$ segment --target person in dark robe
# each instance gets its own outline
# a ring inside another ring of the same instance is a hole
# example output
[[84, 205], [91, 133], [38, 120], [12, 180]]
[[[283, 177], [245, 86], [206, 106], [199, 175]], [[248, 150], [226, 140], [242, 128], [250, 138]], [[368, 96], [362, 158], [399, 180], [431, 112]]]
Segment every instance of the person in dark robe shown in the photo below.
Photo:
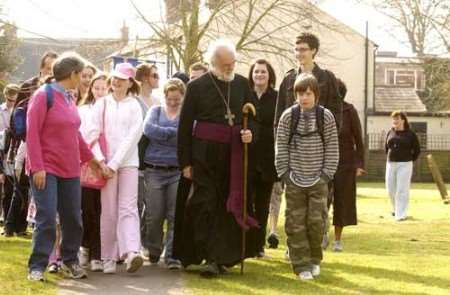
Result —
[[[249, 216], [244, 222], [242, 218], [243, 176], [242, 143], [250, 143], [252, 139], [251, 130], [242, 130], [242, 107], [252, 96], [247, 78], [234, 73], [236, 55], [234, 45], [227, 41], [219, 40], [210, 45], [209, 51], [211, 71], [192, 81], [188, 85], [180, 115], [178, 134], [178, 161], [184, 177], [178, 191], [175, 224], [173, 257], [179, 259], [184, 267], [206, 261], [201, 272], [205, 276], [216, 276], [225, 271], [225, 267], [231, 267], [241, 261], [242, 238], [242, 229], [247, 230], [258, 226], [256, 220]], [[247, 243], [246, 256], [255, 256], [256, 250], [254, 250], [251, 243]], [[188, 179], [193, 181], [190, 194], [186, 194], [187, 188], [182, 186], [189, 183]]]
[[274, 70], [270, 63], [264, 59], [258, 59], [251, 65], [248, 78], [250, 86], [253, 90], [251, 100], [256, 109], [256, 113], [255, 124], [257, 136], [250, 147], [249, 155], [250, 159], [249, 188], [249, 196], [251, 200], [254, 214], [260, 226], [255, 232], [255, 242], [258, 249], [257, 257], [261, 258], [265, 256], [264, 248], [271, 195], [273, 186], [278, 177], [275, 168], [275, 152], [273, 120], [274, 120], [277, 92], [274, 88], [276, 83], [276, 78]]
[[[343, 250], [341, 238], [343, 227], [357, 224], [356, 195], [356, 177], [366, 174], [364, 167], [364, 148], [361, 124], [356, 110], [353, 105], [344, 101], [342, 127], [339, 136], [339, 146], [340, 156], [338, 169], [334, 177], [333, 223], [335, 231], [335, 240], [332, 245], [332, 250], [339, 252]], [[337, 79], [340, 94], [344, 99], [347, 92], [346, 85], [339, 79]]]

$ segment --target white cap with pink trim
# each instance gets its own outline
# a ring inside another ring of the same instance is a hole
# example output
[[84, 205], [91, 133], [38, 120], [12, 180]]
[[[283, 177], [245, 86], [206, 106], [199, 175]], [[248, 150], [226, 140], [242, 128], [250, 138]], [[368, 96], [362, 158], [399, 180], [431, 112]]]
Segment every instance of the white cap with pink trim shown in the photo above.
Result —
[[121, 79], [128, 79], [132, 78], [134, 79], [136, 75], [136, 71], [134, 67], [129, 63], [118, 63], [115, 67], [115, 69], [111, 72], [111, 76], [114, 77]]

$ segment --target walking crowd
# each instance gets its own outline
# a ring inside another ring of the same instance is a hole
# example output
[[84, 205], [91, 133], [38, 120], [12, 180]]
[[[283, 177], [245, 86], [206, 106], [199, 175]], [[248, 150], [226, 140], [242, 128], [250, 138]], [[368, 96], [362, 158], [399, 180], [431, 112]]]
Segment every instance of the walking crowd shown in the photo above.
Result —
[[[265, 258], [266, 242], [270, 248], [277, 248], [280, 242], [277, 228], [282, 194], [286, 200], [285, 223], [288, 250], [286, 254], [298, 279], [307, 280], [319, 276], [323, 252], [328, 247], [329, 209], [333, 204], [333, 222], [335, 233], [332, 250], [343, 251], [342, 234], [344, 226], [357, 225], [356, 204], [356, 177], [364, 175], [364, 150], [360, 120], [353, 105], [345, 101], [347, 86], [330, 71], [320, 68], [315, 61], [321, 43], [314, 34], [304, 33], [295, 38], [294, 51], [297, 67], [286, 72], [277, 92], [275, 71], [270, 62], [261, 57], [250, 66], [247, 78], [235, 73], [237, 55], [233, 44], [223, 39], [210, 43], [206, 57], [209, 64], [195, 63], [188, 74], [177, 73], [162, 85], [163, 98], [158, 98], [154, 91], [160, 87], [158, 68], [152, 64], [143, 63], [135, 67], [128, 63], [118, 63], [110, 73], [103, 72], [74, 52], [59, 54], [48, 52], [42, 57], [38, 75], [19, 85], [8, 84], [4, 90], [5, 102], [0, 107], [0, 143], [2, 171], [4, 236], [25, 235], [29, 224], [33, 227], [32, 250], [28, 263], [28, 280], [43, 281], [45, 271], [52, 273], [61, 271], [70, 278], [79, 279], [87, 276], [87, 270], [112, 274], [118, 271], [117, 264], [124, 263], [126, 272], [137, 272], [147, 258], [153, 266], [162, 260], [169, 269], [177, 270], [193, 264], [201, 265], [201, 276], [216, 277], [248, 257]], [[404, 220], [407, 216], [412, 163], [419, 156], [420, 148], [416, 135], [410, 130], [406, 113], [393, 112], [393, 126], [386, 139], [387, 166], [386, 181], [395, 220]], [[257, 115], [249, 117], [249, 128], [243, 128], [243, 106], [248, 103], [254, 106]], [[244, 180], [244, 160], [246, 151], [248, 146], [248, 174]]]

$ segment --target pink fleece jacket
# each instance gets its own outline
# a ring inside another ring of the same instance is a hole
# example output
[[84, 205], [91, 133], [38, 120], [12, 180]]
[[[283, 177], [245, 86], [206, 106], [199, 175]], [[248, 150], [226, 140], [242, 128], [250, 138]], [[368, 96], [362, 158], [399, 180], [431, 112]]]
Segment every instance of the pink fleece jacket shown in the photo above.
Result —
[[33, 95], [29, 102], [27, 116], [27, 131], [26, 135], [27, 149], [26, 169], [30, 175], [35, 172], [43, 170], [49, 173], [62, 178], [74, 178], [80, 176], [80, 164], [88, 161], [92, 159], [93, 155], [80, 133], [79, 128], [81, 123], [77, 108], [73, 100], [69, 99], [63, 88], [58, 83], [52, 84], [53, 96], [53, 105], [47, 110], [47, 95], [43, 86], [38, 89]]

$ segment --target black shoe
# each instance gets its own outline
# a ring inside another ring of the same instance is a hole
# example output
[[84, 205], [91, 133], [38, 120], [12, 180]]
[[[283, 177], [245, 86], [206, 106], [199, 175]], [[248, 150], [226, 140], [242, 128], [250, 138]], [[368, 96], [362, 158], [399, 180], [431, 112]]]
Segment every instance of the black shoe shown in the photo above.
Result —
[[223, 265], [218, 265], [219, 273], [222, 274], [227, 274], [228, 272], [227, 268]]
[[219, 275], [220, 274], [220, 270], [218, 265], [215, 263], [209, 263], [205, 265], [205, 267], [201, 270], [200, 274], [202, 277], [209, 278], [215, 277]]
[[268, 245], [269, 243], [269, 248], [276, 249], [278, 248], [279, 240], [276, 234], [272, 233], [272, 235], [271, 233], [267, 239]]
[[21, 231], [23, 232], [18, 232], [17, 231], [16, 236], [21, 237], [27, 237], [28, 235], [27, 231]]
[[160, 255], [154, 255], [150, 254], [149, 256], [149, 260], [151, 264], [156, 264], [158, 263], [160, 259]]
[[12, 237], [14, 236], [13, 232], [12, 232], [5, 230], [2, 232], [2, 235], [5, 237]]

